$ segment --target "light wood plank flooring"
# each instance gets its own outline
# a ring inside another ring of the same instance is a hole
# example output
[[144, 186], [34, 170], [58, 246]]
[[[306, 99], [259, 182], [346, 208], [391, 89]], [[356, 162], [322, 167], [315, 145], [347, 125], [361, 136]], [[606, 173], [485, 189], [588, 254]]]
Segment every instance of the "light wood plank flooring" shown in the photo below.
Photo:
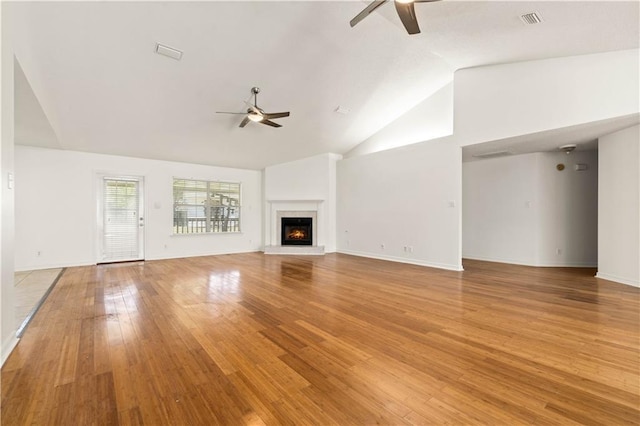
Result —
[[27, 325], [31, 317], [35, 312], [42, 300], [62, 271], [62, 268], [55, 268], [42, 270], [16, 272], [14, 277], [15, 293], [15, 318], [19, 333], [21, 333]]
[[286, 424], [351, 425], [385, 424], [594, 424], [611, 425], [636, 424], [640, 421], [639, 328], [640, 289], [593, 278], [593, 269], [534, 268], [465, 260], [465, 273], [452, 272], [337, 254], [321, 256], [269, 256], [253, 253], [67, 269], [2, 369], [2, 423], [8, 425], [39, 424], [72, 425], [107, 424], [185, 425]]

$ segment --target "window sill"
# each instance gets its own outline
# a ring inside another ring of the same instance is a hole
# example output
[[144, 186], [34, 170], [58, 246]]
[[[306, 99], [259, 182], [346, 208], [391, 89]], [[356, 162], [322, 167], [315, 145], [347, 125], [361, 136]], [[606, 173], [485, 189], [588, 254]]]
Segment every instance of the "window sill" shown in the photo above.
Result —
[[211, 236], [232, 235], [240, 235], [244, 233], [242, 231], [238, 231], [236, 232], [216, 232], [188, 233], [183, 233], [179, 234], [173, 233], [169, 235], [172, 237], [176, 237], [197, 236]]

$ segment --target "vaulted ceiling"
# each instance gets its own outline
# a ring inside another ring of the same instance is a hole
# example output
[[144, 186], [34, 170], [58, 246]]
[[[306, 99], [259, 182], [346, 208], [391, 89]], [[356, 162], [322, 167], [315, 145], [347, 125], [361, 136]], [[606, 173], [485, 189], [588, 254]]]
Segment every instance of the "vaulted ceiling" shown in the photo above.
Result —
[[[11, 41], [18, 64], [16, 75], [16, 141], [20, 144], [148, 158], [255, 169], [326, 152], [345, 153], [451, 81], [456, 69], [509, 62], [637, 48], [639, 43], [638, 2], [523, 2], [447, 1], [415, 4], [422, 34], [407, 36], [390, 2], [351, 29], [348, 22], [368, 4], [358, 1], [128, 2], [3, 2], [3, 27], [10, 26]], [[260, 86], [259, 105], [267, 111], [291, 111], [291, 117], [277, 120], [283, 127], [278, 129], [252, 123], [239, 129], [242, 116], [216, 114], [216, 111], [244, 111], [252, 86]], [[184, 51], [180, 62], [154, 53], [156, 42]], [[542, 16], [544, 23], [525, 27], [518, 17], [534, 10]], [[349, 114], [334, 112], [341, 105]]]

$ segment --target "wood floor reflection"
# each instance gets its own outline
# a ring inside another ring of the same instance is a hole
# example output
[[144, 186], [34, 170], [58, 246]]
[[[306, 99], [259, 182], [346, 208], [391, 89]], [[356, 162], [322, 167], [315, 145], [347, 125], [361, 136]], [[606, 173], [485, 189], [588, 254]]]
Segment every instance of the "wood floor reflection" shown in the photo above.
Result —
[[637, 424], [640, 417], [639, 333], [640, 289], [593, 278], [594, 270], [525, 267], [465, 260], [465, 273], [453, 272], [337, 254], [321, 256], [269, 256], [253, 253], [67, 269], [2, 369], [2, 423], [9, 425], [38, 424], [75, 425], [102, 424], [190, 425], [281, 424], [607, 424]]

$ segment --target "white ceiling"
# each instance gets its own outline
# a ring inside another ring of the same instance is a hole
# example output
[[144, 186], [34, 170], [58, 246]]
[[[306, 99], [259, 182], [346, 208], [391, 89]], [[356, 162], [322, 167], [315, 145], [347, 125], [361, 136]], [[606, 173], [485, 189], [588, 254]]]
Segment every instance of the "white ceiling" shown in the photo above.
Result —
[[[254, 169], [326, 152], [345, 153], [452, 80], [455, 69], [491, 64], [635, 48], [639, 47], [639, 2], [525, 2], [446, 1], [415, 5], [422, 33], [416, 36], [406, 35], [391, 3], [384, 5], [353, 29], [347, 24], [367, 3], [358, 1], [125, 2], [3, 2], [3, 26], [10, 22], [13, 48], [25, 76], [16, 73], [16, 143], [66, 149]], [[291, 111], [291, 117], [278, 120], [284, 127], [278, 129], [252, 123], [242, 129], [237, 127], [243, 116], [219, 115], [215, 111], [243, 111], [252, 86], [260, 86], [259, 105], [267, 111]], [[156, 41], [184, 51], [181, 62], [154, 54]], [[522, 25], [520, 14], [539, 11], [545, 23], [533, 26]], [[333, 112], [339, 105], [352, 110], [347, 116]]]
[[463, 147], [462, 152], [463, 162], [477, 161], [484, 159], [477, 156], [491, 153], [506, 152], [510, 155], [526, 154], [536, 152], [562, 152], [559, 147], [568, 144], [576, 144], [576, 151], [586, 151], [598, 149], [598, 138], [603, 135], [609, 134], [622, 129], [636, 125], [640, 122], [640, 114], [631, 114], [631, 115], [578, 125], [510, 138], [497, 140]]

